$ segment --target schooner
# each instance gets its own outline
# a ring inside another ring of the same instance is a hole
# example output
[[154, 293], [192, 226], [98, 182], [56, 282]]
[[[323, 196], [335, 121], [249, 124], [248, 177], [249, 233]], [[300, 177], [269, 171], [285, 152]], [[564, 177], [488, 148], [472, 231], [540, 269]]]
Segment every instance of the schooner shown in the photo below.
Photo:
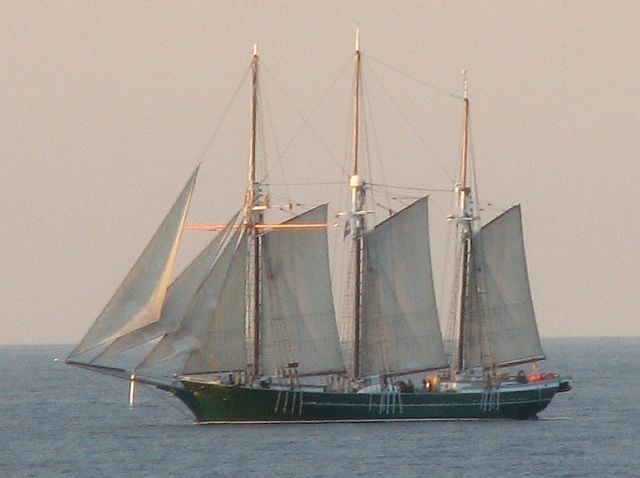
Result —
[[[520, 206], [513, 207], [479, 228], [468, 178], [467, 156], [469, 103], [465, 81], [461, 168], [456, 190], [456, 211], [448, 218], [456, 224], [457, 244], [455, 344], [445, 347], [436, 307], [429, 235], [428, 197], [422, 197], [372, 227], [367, 223], [366, 186], [359, 169], [360, 81], [361, 51], [357, 38], [354, 59], [354, 77], [351, 190], [351, 205], [346, 217], [351, 275], [347, 305], [351, 322], [348, 353], [343, 354], [335, 316], [327, 240], [328, 206], [320, 205], [279, 223], [265, 222], [269, 205], [256, 178], [256, 124], [259, 54], [255, 47], [251, 63], [250, 135], [247, 186], [243, 207], [225, 225], [187, 225], [187, 217], [198, 173], [196, 169], [146, 248], [86, 335], [67, 358], [67, 363], [129, 380], [131, 404], [137, 382], [156, 387], [179, 398], [201, 423], [257, 422], [307, 422], [481, 418], [533, 418], [550, 403], [555, 394], [570, 389], [569, 380], [552, 373], [511, 374], [509, 367], [544, 360], [531, 298], [524, 248]], [[190, 228], [217, 230], [217, 234], [192, 262], [172, 281], [175, 260], [183, 231]], [[114, 360], [146, 346], [144, 357], [123, 367], [115, 364]]]

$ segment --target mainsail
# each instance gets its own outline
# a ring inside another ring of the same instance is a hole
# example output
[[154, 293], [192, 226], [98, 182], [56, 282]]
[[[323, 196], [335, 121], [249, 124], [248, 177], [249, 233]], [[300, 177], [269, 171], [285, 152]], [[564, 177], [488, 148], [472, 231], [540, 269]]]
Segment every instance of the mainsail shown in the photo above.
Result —
[[544, 359], [544, 354], [541, 346], [532, 303], [523, 242], [520, 205], [516, 205], [485, 225], [473, 236], [471, 249], [472, 261], [469, 275], [467, 327], [465, 337], [465, 363], [467, 369], [484, 366], [524, 363]]
[[[340, 372], [344, 370], [339, 344], [330, 279], [326, 228], [275, 229], [265, 234], [262, 239], [262, 258], [263, 270], [261, 326], [261, 372], [266, 375], [273, 374], [294, 362], [298, 362], [298, 375], [309, 375]], [[285, 224], [312, 223], [327, 223], [327, 205], [322, 205], [288, 220]]]
[[165, 335], [136, 370], [143, 370], [177, 357], [182, 357], [184, 361], [183, 369], [184, 373], [203, 373], [213, 371], [236, 370], [246, 367], [245, 322], [245, 285], [246, 244], [244, 228], [237, 228], [226, 244], [217, 261], [201, 285], [177, 329]]
[[104, 309], [95, 321], [91, 328], [67, 359], [74, 359], [90, 351], [94, 350], [134, 331], [157, 321], [160, 316], [171, 277], [179, 242], [190, 203], [198, 172], [197, 167], [173, 206], [137, 261]]
[[365, 253], [363, 270], [361, 371], [362, 375], [405, 373], [446, 367], [446, 358], [438, 318], [433, 285], [428, 228], [428, 198], [423, 197], [379, 224], [365, 236]]

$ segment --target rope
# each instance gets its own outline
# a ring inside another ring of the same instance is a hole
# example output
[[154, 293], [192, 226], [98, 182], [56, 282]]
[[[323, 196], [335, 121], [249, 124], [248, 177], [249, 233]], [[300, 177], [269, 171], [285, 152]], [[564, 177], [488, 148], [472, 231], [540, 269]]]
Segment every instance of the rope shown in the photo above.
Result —
[[[268, 67], [264, 64], [264, 69], [270, 76], [282, 94], [292, 106], [294, 110], [302, 120], [300, 127], [294, 133], [291, 139], [280, 152], [282, 156], [286, 153], [298, 137], [300, 133], [307, 125], [312, 117], [316, 112], [320, 105], [324, 104], [326, 98], [329, 93], [342, 75], [350, 61], [350, 60], [343, 64], [338, 73], [328, 88], [326, 88], [318, 101], [313, 107], [310, 113], [305, 116], [300, 110], [295, 103], [280, 84], [271, 73]], [[314, 129], [310, 127], [310, 130], [322, 146], [342, 171], [345, 177], [349, 177], [348, 173], [336, 159], [334, 154], [322, 138], [322, 136], [317, 134]]]
[[233, 104], [236, 100], [239, 93], [241, 89], [244, 85], [250, 71], [250, 68], [247, 68], [231, 98], [227, 104], [220, 119], [214, 128], [213, 132], [206, 142], [201, 152], [198, 156], [198, 163], [203, 161], [204, 157], [211, 147], [221, 128]]
[[300, 186], [304, 187], [309, 186], [332, 185], [341, 185], [345, 182], [305, 182], [303, 183], [263, 183], [263, 185], [268, 186], [282, 186], [295, 187]]
[[[386, 181], [383, 164], [381, 156], [379, 142], [377, 136], [373, 119], [373, 109], [369, 100], [368, 89], [368, 83], [362, 74], [362, 92], [363, 100], [362, 104], [363, 108], [362, 120], [363, 124], [363, 132], [364, 142], [369, 179], [373, 182], [373, 168], [371, 164], [371, 150], [369, 138], [373, 137], [374, 146], [376, 150], [380, 173], [384, 182]], [[374, 191], [371, 191], [369, 202], [374, 204], [376, 203]], [[376, 222], [375, 208], [374, 207], [373, 222]], [[368, 133], [371, 128], [371, 134]]]
[[280, 173], [284, 181], [285, 193], [287, 197], [287, 202], [291, 202], [290, 197], [290, 192], [288, 188], [287, 183], [284, 166], [282, 160], [282, 155], [279, 146], [278, 140], [275, 131], [276, 130], [273, 126], [274, 124], [272, 112], [271, 105], [268, 99], [269, 95], [266, 92], [266, 82], [263, 82], [263, 88], [265, 91], [264, 100], [267, 117], [268, 122], [271, 126], [270, 130], [272, 133], [276, 155], [276, 161], [280, 171]]
[[403, 186], [392, 185], [376, 183], [368, 183], [369, 186], [383, 187], [393, 189], [400, 189], [420, 191], [429, 192], [445, 192], [450, 193], [454, 192], [454, 189], [432, 188], [409, 187]]
[[457, 94], [450, 92], [443, 88], [434, 85], [416, 77], [408, 74], [397, 68], [382, 61], [371, 57], [368, 53], [367, 59], [384, 67], [396, 73], [421, 85], [429, 88], [445, 95], [456, 99], [463, 100], [464, 98]]
[[385, 85], [378, 77], [373, 69], [370, 69], [374, 78], [379, 84], [401, 117], [433, 159], [438, 166], [446, 176], [448, 178], [453, 181], [450, 173], [435, 157], [429, 146], [420, 133], [399, 106], [398, 103]]

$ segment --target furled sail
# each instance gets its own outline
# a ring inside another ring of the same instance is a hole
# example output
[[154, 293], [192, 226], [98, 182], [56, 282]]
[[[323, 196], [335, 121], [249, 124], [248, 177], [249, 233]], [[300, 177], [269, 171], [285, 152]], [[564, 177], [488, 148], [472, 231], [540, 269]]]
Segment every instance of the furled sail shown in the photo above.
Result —
[[225, 245], [217, 260], [189, 306], [177, 330], [167, 333], [158, 343], [136, 370], [139, 371], [153, 367], [158, 364], [179, 357], [184, 357], [183, 372], [188, 373], [202, 373], [211, 371], [238, 370], [246, 367], [245, 320], [245, 288], [246, 244], [244, 228], [237, 228]]
[[365, 251], [362, 290], [362, 331], [360, 367], [363, 376], [385, 373], [391, 374], [442, 368], [446, 367], [446, 359], [436, 306], [432, 275], [428, 226], [428, 197], [423, 197], [379, 224], [365, 236]]
[[[262, 251], [261, 368], [262, 374], [272, 374], [294, 362], [299, 364], [298, 371], [299, 375], [310, 375], [340, 372], [344, 370], [339, 344], [330, 278], [326, 228], [275, 229], [262, 236]], [[285, 224], [310, 223], [327, 223], [327, 205], [322, 205], [288, 220]]]
[[150, 342], [169, 332], [176, 330], [186, 313], [200, 286], [211, 270], [237, 218], [236, 214], [224, 230], [220, 232], [182, 272], [169, 287], [159, 320], [120, 337], [103, 350], [91, 363], [102, 364], [109, 359], [127, 350]]
[[536, 323], [531, 296], [523, 242], [520, 205], [516, 205], [485, 225], [473, 236], [471, 252], [472, 256], [468, 294], [468, 313], [466, 322], [465, 353], [466, 368], [495, 365], [506, 365], [540, 360], [544, 358]]
[[198, 171], [197, 167], [171, 209], [135, 264], [95, 322], [76, 348], [69, 354], [69, 359], [73, 359], [85, 353], [106, 345], [120, 337], [151, 324], [159, 319], [172, 272], [183, 227], [190, 203]]

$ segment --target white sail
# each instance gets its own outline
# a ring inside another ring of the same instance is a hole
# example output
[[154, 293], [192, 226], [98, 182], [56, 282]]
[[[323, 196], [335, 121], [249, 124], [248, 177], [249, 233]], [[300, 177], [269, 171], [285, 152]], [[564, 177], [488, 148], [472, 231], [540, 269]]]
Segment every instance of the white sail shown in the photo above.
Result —
[[176, 331], [167, 333], [138, 367], [138, 372], [179, 356], [184, 356], [187, 362], [191, 354], [197, 351], [205, 355], [212, 354], [221, 355], [220, 367], [224, 370], [240, 368], [246, 366], [245, 337], [245, 290], [244, 285], [246, 253], [246, 243], [243, 229], [238, 228], [227, 243], [208, 275], [202, 283]]
[[481, 228], [472, 238], [472, 259], [468, 294], [469, 314], [467, 315], [465, 345], [465, 363], [467, 368], [483, 366], [513, 364], [543, 359], [544, 355], [539, 338], [531, 296], [524, 249], [520, 208], [517, 204]]
[[[262, 242], [261, 350], [261, 373], [272, 374], [294, 362], [299, 364], [298, 371], [299, 375], [308, 375], [339, 372], [344, 370], [339, 344], [330, 279], [326, 228], [275, 229], [264, 235]], [[327, 223], [327, 205], [322, 205], [288, 220], [285, 224], [310, 223]]]
[[187, 310], [204, 280], [209, 273], [219, 255], [222, 246], [227, 238], [237, 218], [236, 214], [224, 230], [220, 232], [182, 272], [171, 285], [168, 290], [159, 320], [120, 337], [103, 350], [91, 363], [99, 364], [130, 349], [147, 343], [177, 329]]
[[[236, 243], [229, 246], [235, 246], [235, 253], [230, 264], [227, 276], [216, 304], [211, 311], [208, 319], [207, 326], [200, 337], [197, 348], [189, 354], [181, 370], [185, 374], [191, 374], [221, 371], [236, 371], [246, 369], [247, 361], [245, 323], [246, 305], [246, 270], [247, 248], [246, 236], [244, 232]], [[207, 308], [201, 308], [199, 312], [201, 319], [207, 319]]]
[[137, 329], [143, 328], [159, 319], [175, 261], [179, 241], [190, 203], [198, 172], [197, 168], [151, 240], [105, 308], [96, 320], [89, 331], [70, 355], [70, 359], [102, 346]]
[[365, 254], [363, 272], [361, 321], [362, 325], [360, 368], [363, 376], [385, 373], [398, 373], [443, 368], [447, 365], [437, 312], [432, 276], [428, 224], [428, 201], [425, 196], [379, 224], [365, 236]]

